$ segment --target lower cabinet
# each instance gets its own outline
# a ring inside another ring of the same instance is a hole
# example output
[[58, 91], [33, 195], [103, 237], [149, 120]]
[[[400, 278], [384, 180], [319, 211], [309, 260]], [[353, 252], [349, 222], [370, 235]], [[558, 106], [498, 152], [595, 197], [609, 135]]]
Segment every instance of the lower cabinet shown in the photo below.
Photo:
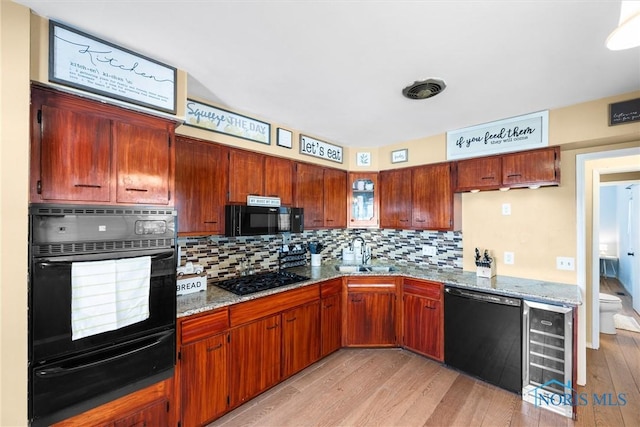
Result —
[[[229, 346], [228, 333], [225, 332], [202, 340], [195, 343], [182, 346], [181, 351], [181, 386], [182, 422], [184, 426], [199, 426], [214, 419], [225, 412], [228, 406], [228, 397], [229, 383], [228, 374]], [[163, 424], [150, 424], [154, 425], [165, 425]]]
[[230, 406], [234, 407], [256, 395], [279, 382], [281, 377], [281, 315], [278, 314], [234, 328], [230, 332]]
[[342, 347], [342, 306], [341, 302], [342, 298], [342, 279], [338, 278], [327, 281], [321, 284], [321, 304], [320, 308], [321, 324], [321, 357], [324, 357]]
[[346, 303], [343, 321], [343, 345], [348, 346], [366, 346], [389, 347], [397, 345], [396, 315], [397, 311], [397, 293], [396, 279], [392, 277], [382, 277], [372, 276], [370, 277], [346, 277]]
[[444, 326], [443, 317], [444, 313], [442, 303], [443, 287], [442, 283], [411, 279], [405, 279], [403, 286], [403, 347], [440, 361], [444, 361]]
[[164, 426], [169, 425], [169, 421], [168, 410], [169, 402], [167, 399], [148, 406], [133, 414], [123, 418], [116, 420], [113, 424], [114, 427], [131, 427], [154, 426]]
[[306, 305], [288, 310], [282, 313], [282, 377], [285, 378], [301, 370], [315, 362], [320, 358], [320, 302], [317, 301]]

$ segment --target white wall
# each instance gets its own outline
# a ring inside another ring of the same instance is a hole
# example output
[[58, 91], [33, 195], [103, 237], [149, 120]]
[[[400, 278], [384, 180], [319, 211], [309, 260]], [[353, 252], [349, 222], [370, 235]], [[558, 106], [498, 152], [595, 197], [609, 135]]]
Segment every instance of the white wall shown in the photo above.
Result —
[[[618, 186], [614, 185], [603, 185], [600, 190], [600, 219], [599, 238], [600, 252], [602, 255], [617, 256], [618, 252], [618, 207], [617, 200]], [[607, 249], [602, 249], [605, 244]]]

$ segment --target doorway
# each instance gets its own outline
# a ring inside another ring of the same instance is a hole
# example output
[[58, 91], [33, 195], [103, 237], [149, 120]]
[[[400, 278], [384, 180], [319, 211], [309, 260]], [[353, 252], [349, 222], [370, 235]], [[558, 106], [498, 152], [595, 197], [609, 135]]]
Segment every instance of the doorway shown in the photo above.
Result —
[[576, 155], [576, 183], [577, 241], [576, 256], [577, 282], [584, 303], [578, 309], [579, 324], [578, 339], [578, 384], [583, 385], [586, 380], [586, 347], [599, 349], [599, 281], [600, 273], [598, 236], [599, 232], [599, 211], [601, 174], [615, 173], [636, 172], [640, 171], [640, 148], [630, 148], [624, 149]]

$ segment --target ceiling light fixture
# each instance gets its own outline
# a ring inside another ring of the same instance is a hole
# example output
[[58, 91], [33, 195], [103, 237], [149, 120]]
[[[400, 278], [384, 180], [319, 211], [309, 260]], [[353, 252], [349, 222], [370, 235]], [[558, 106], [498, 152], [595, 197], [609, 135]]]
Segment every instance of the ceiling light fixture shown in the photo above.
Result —
[[640, 46], [640, 1], [622, 1], [621, 4], [619, 24], [612, 32], [606, 40], [606, 45], [609, 50], [622, 50]]
[[416, 100], [429, 98], [439, 94], [447, 87], [444, 81], [439, 79], [430, 78], [422, 81], [417, 81], [403, 89], [402, 94], [407, 98]]

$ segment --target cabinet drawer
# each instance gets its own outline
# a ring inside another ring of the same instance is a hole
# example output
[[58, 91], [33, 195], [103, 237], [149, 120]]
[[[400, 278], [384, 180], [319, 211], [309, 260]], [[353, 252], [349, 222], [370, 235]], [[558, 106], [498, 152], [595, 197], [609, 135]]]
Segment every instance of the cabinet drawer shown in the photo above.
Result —
[[442, 297], [442, 293], [443, 287], [442, 283], [421, 280], [409, 279], [405, 279], [403, 286], [403, 292], [406, 294], [412, 294], [436, 300], [440, 300]]
[[395, 277], [375, 276], [371, 276], [367, 277], [349, 277], [346, 282], [348, 292], [364, 292], [395, 293], [397, 286], [397, 280]]
[[235, 326], [275, 314], [293, 307], [311, 302], [319, 299], [320, 293], [319, 284], [307, 286], [253, 300], [240, 303], [230, 307], [230, 322], [231, 326]]
[[229, 327], [229, 316], [228, 309], [224, 308], [205, 315], [194, 318], [189, 318], [182, 321], [181, 326], [181, 343], [185, 344], [196, 341], [221, 332]]

